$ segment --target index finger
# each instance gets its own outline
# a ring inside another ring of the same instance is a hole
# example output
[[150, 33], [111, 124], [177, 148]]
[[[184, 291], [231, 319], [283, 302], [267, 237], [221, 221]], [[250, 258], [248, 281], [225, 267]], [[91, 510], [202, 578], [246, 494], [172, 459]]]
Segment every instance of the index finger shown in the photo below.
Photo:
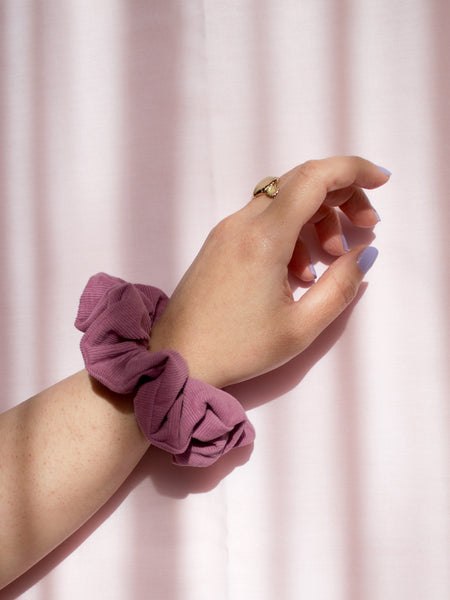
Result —
[[274, 224], [284, 239], [289, 239], [294, 244], [302, 227], [315, 213], [326, 199], [328, 193], [336, 190], [353, 186], [369, 189], [379, 187], [388, 181], [390, 175], [370, 161], [354, 156], [340, 156], [317, 160], [308, 161], [290, 171], [279, 179], [279, 193], [264, 211], [264, 217]]

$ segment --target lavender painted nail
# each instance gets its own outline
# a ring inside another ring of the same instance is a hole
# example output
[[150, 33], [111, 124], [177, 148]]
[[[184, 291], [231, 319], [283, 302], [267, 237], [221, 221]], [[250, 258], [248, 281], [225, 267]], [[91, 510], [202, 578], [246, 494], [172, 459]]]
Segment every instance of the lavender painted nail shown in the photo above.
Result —
[[369, 246], [362, 251], [359, 256], [357, 260], [357, 264], [362, 273], [365, 275], [374, 263], [378, 255], [378, 251], [375, 247]]
[[317, 273], [315, 268], [313, 264], [311, 263], [309, 266], [311, 272], [315, 279], [316, 277], [317, 279]]
[[390, 177], [392, 175], [391, 171], [379, 165], [376, 165], [378, 169], [384, 173], [382, 174], [384, 174]]
[[343, 248], [344, 250], [344, 252], [348, 252], [349, 250], [348, 242], [343, 234], [341, 234]]
[[380, 216], [377, 210], [373, 207], [372, 208], [378, 220], [379, 223], [381, 220]]

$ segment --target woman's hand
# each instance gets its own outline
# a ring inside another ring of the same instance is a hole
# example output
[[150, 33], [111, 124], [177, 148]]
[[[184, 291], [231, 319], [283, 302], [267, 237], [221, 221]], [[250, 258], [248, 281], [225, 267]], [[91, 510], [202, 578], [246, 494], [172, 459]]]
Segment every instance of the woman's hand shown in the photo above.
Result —
[[[335, 157], [302, 164], [279, 178], [279, 194], [272, 199], [263, 194], [255, 197], [242, 209], [220, 222], [211, 232], [195, 260], [177, 287], [165, 311], [152, 330], [150, 350], [173, 349], [178, 350], [188, 363], [191, 375], [218, 387], [222, 387], [256, 376], [280, 366], [304, 350], [353, 300], [366, 270], [376, 257], [376, 251], [360, 246], [348, 252], [341, 232], [338, 208], [358, 227], [373, 227], [379, 218], [361, 188], [375, 188], [387, 182], [389, 175], [372, 163], [357, 157]], [[314, 279], [307, 246], [301, 237], [302, 228], [309, 222], [314, 224], [323, 250], [338, 257], [320, 278], [298, 301], [294, 300], [288, 278], [289, 272], [308, 282]]]

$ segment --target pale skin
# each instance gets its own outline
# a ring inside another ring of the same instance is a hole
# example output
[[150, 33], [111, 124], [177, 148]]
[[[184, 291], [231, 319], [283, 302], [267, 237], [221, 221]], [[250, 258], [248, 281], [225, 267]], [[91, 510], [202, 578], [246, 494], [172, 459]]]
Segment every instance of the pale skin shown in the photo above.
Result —
[[[215, 227], [175, 291], [166, 310], [151, 332], [150, 351], [166, 348], [177, 349], [187, 361], [191, 375], [219, 387], [245, 380], [278, 367], [303, 351], [353, 300], [364, 275], [356, 263], [364, 245], [345, 253], [337, 211], [342, 210], [356, 227], [373, 227], [379, 219], [361, 188], [372, 189], [385, 184], [389, 177], [375, 165], [358, 157], [336, 157], [302, 164], [280, 178], [280, 191], [275, 200], [261, 194]], [[131, 398], [114, 395], [91, 379], [85, 371], [81, 371], [0, 416], [0, 589], [23, 573], [73, 533], [109, 499], [133, 470], [149, 447], [136, 422]], [[313, 281], [308, 246], [298, 237], [306, 223], [314, 223], [322, 248], [337, 258], [318, 281], [312, 285], [299, 301], [294, 301], [288, 281], [289, 272], [306, 281]]]

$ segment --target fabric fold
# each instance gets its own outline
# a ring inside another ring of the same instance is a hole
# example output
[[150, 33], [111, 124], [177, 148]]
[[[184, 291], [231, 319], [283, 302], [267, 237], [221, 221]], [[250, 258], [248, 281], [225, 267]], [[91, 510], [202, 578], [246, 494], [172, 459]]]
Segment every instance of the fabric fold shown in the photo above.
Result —
[[231, 394], [189, 376], [187, 363], [179, 353], [173, 350], [165, 350], [152, 353], [148, 350], [151, 328], [166, 307], [169, 299], [160, 289], [150, 286], [130, 283], [102, 272], [91, 277], [82, 294], [75, 326], [84, 333], [80, 346], [87, 371], [110, 390], [122, 394], [134, 394], [134, 408], [137, 421], [143, 433], [152, 444], [172, 454], [175, 464], [201, 467], [210, 465], [232, 448], [251, 444], [256, 434], [240, 403]]

